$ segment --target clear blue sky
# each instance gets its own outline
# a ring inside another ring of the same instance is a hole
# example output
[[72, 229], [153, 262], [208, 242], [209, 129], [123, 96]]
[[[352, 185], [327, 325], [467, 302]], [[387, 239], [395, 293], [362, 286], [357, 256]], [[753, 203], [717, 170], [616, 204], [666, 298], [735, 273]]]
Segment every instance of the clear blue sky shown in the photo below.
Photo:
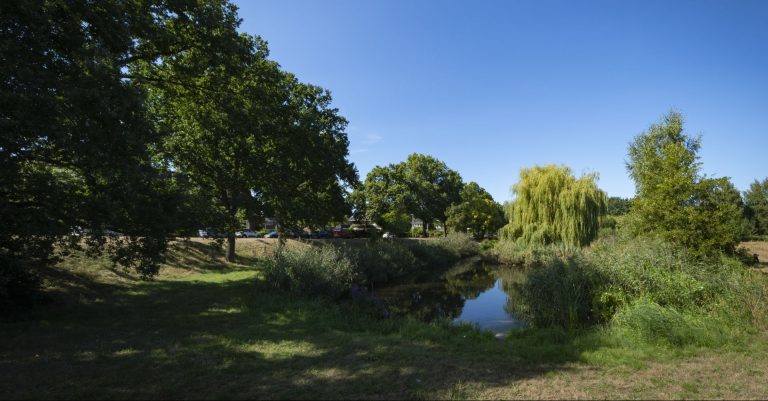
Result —
[[413, 151], [433, 155], [461, 174], [465, 181], [476, 181], [501, 202], [511, 198], [510, 189], [522, 167], [552, 163], [569, 165], [576, 174], [593, 171], [600, 173], [599, 186], [613, 196], [633, 196], [635, 187], [625, 170], [627, 143], [673, 107], [686, 115], [688, 132], [704, 137], [700, 155], [704, 174], [730, 177], [737, 188], [744, 191], [753, 180], [768, 175], [768, 1], [600, 1], [596, 2], [492, 1], [288, 1], [239, 1], [242, 30], [268, 40], [272, 58], [303, 80], [332, 90], [334, 104], [349, 121], [350, 158], [357, 166], [362, 179], [376, 165], [400, 162]]

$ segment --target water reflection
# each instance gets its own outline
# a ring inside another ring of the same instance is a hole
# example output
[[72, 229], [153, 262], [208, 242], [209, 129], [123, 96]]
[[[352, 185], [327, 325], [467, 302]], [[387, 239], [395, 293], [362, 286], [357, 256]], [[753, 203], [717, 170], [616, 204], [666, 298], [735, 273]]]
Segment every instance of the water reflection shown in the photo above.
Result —
[[516, 299], [515, 284], [525, 279], [526, 272], [521, 269], [484, 264], [475, 258], [458, 265], [443, 273], [410, 277], [398, 283], [376, 290], [375, 294], [383, 300], [392, 314], [408, 316], [427, 321], [443, 318], [451, 319], [455, 324], [466, 322], [497, 333], [502, 333], [525, 324], [514, 315]]

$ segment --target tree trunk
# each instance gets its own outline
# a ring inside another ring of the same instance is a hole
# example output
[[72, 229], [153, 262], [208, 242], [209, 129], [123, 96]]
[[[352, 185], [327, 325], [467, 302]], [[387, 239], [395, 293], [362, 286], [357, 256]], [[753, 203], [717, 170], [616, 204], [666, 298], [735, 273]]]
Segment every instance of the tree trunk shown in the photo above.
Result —
[[236, 239], [233, 233], [229, 233], [227, 238], [227, 242], [226, 261], [232, 263], [236, 262], [235, 261], [235, 243]]

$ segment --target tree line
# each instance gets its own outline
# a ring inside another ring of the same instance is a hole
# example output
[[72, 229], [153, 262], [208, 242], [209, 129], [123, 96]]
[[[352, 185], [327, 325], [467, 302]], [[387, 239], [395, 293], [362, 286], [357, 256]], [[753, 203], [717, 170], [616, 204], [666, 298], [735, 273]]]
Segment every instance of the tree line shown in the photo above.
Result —
[[[465, 187], [458, 174], [430, 156], [414, 155], [399, 168], [375, 168], [363, 185], [354, 166], [348, 159], [347, 120], [333, 107], [330, 91], [301, 81], [270, 58], [267, 44], [261, 37], [240, 33], [236, 6], [225, 0], [107, 0], [101, 1], [11, 0], [0, 3], [0, 127], [0, 276], [3, 295], [33, 280], [25, 274], [31, 267], [51, 265], [72, 250], [81, 249], [92, 255], [106, 253], [115, 262], [149, 276], [156, 273], [170, 238], [189, 235], [202, 227], [216, 227], [227, 235], [227, 260], [234, 261], [235, 233], [246, 221], [274, 217], [280, 229], [321, 226], [349, 217], [353, 211], [388, 226], [410, 213], [428, 222], [438, 221], [476, 230], [495, 231], [499, 215], [497, 205], [475, 182]], [[467, 218], [470, 204], [491, 214], [482, 222]], [[391, 180], [392, 188], [376, 181]]]
[[320, 224], [347, 214], [346, 193], [359, 182], [354, 165], [348, 161], [347, 121], [331, 106], [332, 98], [328, 90], [302, 82], [270, 59], [267, 43], [257, 36], [240, 33], [236, 7], [225, 0], [196, 1], [124, 0], [89, 1], [11, 0], [0, 3], [0, 125], [0, 227], [0, 276], [8, 282], [29, 267], [47, 265], [72, 248], [84, 248], [91, 253], [107, 252], [113, 260], [147, 275], [155, 274], [169, 238], [209, 225], [222, 228], [228, 237], [227, 260], [234, 259], [234, 233], [248, 217], [274, 216], [283, 226]]

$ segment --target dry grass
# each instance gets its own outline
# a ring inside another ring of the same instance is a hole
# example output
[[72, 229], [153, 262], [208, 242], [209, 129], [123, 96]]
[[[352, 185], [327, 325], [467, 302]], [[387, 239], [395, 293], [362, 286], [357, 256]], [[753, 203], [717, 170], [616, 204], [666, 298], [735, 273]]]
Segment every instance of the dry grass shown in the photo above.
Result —
[[[470, 383], [461, 383], [466, 389], [472, 388], [474, 398], [485, 399], [764, 399], [768, 391], [768, 362], [763, 351], [759, 357], [742, 353], [709, 354], [684, 360], [669, 362], [652, 362], [640, 369], [622, 366], [613, 368], [592, 366], [579, 363], [569, 363], [545, 374], [519, 379], [510, 378], [508, 382], [493, 386], [487, 386]], [[451, 397], [450, 393], [440, 395]]]

